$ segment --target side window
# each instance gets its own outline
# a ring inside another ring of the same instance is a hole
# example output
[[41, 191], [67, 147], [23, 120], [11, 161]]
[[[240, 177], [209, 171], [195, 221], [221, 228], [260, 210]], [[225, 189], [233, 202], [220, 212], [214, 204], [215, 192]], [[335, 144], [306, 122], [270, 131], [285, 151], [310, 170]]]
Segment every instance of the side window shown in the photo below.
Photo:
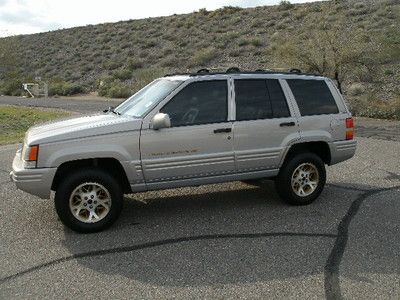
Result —
[[235, 91], [236, 113], [236, 121], [248, 120], [272, 118], [272, 111], [271, 104], [269, 100], [267, 88], [265, 80], [261, 79], [250, 80], [248, 79], [240, 79], [235, 81]]
[[272, 107], [273, 115], [274, 118], [277, 118], [290, 117], [290, 113], [287, 102], [279, 82], [277, 79], [267, 79], [266, 81]]
[[169, 115], [171, 120], [172, 127], [181, 126], [215, 123], [227, 121], [228, 104], [227, 95], [227, 80], [217, 80], [215, 81], [205, 81], [195, 82], [188, 85], [166, 104], [160, 111]]
[[293, 93], [299, 108], [301, 115], [305, 116], [310, 115], [329, 114], [338, 113], [338, 109], [335, 101], [325, 81], [321, 80], [311, 80], [291, 79], [287, 81]]
[[240, 121], [243, 120], [250, 120], [274, 118], [290, 117], [289, 109], [284, 95], [278, 80], [274, 79], [256, 79], [252, 80], [246, 79], [235, 80], [235, 91], [236, 113], [236, 120]]

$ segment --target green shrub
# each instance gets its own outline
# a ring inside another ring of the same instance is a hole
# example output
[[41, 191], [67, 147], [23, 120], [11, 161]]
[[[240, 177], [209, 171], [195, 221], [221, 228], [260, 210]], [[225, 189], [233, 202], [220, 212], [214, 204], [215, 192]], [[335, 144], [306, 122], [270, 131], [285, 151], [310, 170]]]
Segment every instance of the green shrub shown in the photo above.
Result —
[[250, 43], [248, 39], [244, 38], [241, 38], [238, 42], [238, 44], [240, 47], [249, 45], [249, 43]]
[[261, 47], [263, 45], [262, 41], [258, 38], [253, 38], [251, 39], [250, 40], [250, 44], [254, 46], [255, 47]]
[[122, 66], [122, 63], [117, 61], [108, 61], [104, 63], [104, 68], [108, 70], [114, 70]]
[[164, 68], [151, 68], [147, 69], [143, 69], [137, 70], [133, 73], [132, 91], [135, 92], [139, 90], [152, 81], [157, 78], [164, 76], [167, 72]]
[[156, 46], [157, 44], [158, 43], [154, 40], [150, 40], [143, 44], [143, 46], [145, 49], [150, 48], [152, 48]]
[[113, 98], [125, 98], [132, 94], [131, 87], [130, 89], [129, 85], [121, 81], [110, 76], [102, 78], [99, 82], [98, 90], [98, 94], [101, 96]]
[[174, 51], [172, 48], [167, 48], [163, 50], [162, 56], [166, 56], [171, 54], [175, 52]]
[[68, 96], [81, 93], [85, 91], [84, 90], [83, 87], [77, 84], [67, 82], [63, 81], [53, 81], [55, 82], [50, 82], [48, 85], [48, 92], [49, 96], [55, 96], [53, 95], [64, 96]]
[[209, 47], [197, 51], [193, 56], [193, 57], [190, 63], [190, 66], [204, 66], [217, 56], [217, 52], [215, 48], [211, 47]]
[[239, 49], [235, 49], [231, 51], [230, 50], [229, 55], [231, 57], [240, 57], [242, 53]]
[[127, 63], [127, 68], [132, 71], [136, 69], [139, 69], [143, 67], [143, 62], [141, 60], [135, 59], [129, 59]]
[[132, 92], [130, 86], [127, 84], [116, 80], [111, 84], [107, 93], [107, 96], [113, 98], [127, 98], [132, 95]]
[[211, 16], [220, 17], [225, 17], [225, 18], [233, 14], [243, 10], [243, 9], [239, 7], [229, 6], [223, 6], [225, 7], [216, 10], [211, 13], [213, 15]]
[[347, 15], [350, 16], [359, 16], [366, 15], [368, 12], [368, 8], [362, 8], [360, 9], [350, 9], [347, 11]]
[[123, 81], [131, 78], [132, 74], [132, 71], [129, 69], [120, 69], [113, 72], [112, 75], [115, 79], [118, 79]]
[[204, 15], [204, 16], [209, 14], [209, 10], [208, 12], [206, 8], [202, 8], [200, 9], [199, 9], [198, 13], [202, 15]]
[[262, 27], [264, 24], [262, 20], [255, 20], [251, 25], [252, 28], [257, 28], [255, 29]]
[[100, 96], [115, 98], [126, 98], [128, 97], [149, 83], [155, 79], [164, 75], [165, 71], [164, 69], [159, 69], [140, 69], [133, 71], [131, 80], [125, 82], [118, 79], [116, 79], [112, 76], [108, 76], [101, 78], [98, 82], [98, 86], [97, 91]]
[[239, 40], [238, 45], [241, 47], [249, 45], [251, 45], [255, 47], [261, 47], [263, 44], [261, 40], [262, 39], [256, 38], [243, 38]]
[[9, 80], [1, 82], [0, 83], [0, 95], [19, 96], [23, 93], [22, 84], [23, 83], [22, 80], [16, 79], [12, 80]]
[[220, 44], [225, 46], [239, 37], [241, 35], [237, 32], [229, 32], [227, 33], [219, 34], [216, 38], [217, 42]]
[[384, 70], [384, 74], [388, 76], [394, 75], [394, 71], [389, 69], [385, 69], [387, 70]]
[[289, 2], [291, 1], [286, 0], [282, 0], [279, 5], [279, 8], [282, 10], [288, 10], [293, 8], [294, 6], [295, 5]]

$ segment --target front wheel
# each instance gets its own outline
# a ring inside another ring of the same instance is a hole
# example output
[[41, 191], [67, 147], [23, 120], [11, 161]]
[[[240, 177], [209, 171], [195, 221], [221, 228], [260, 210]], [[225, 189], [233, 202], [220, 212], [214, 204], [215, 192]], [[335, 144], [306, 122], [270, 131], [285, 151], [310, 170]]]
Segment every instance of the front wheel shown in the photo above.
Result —
[[79, 170], [66, 177], [60, 184], [56, 190], [55, 199], [55, 206], [58, 216], [64, 224], [71, 229], [78, 232], [89, 233], [104, 230], [113, 224], [119, 215], [122, 208], [123, 194], [120, 186], [114, 178], [102, 170], [96, 169], [90, 170]]
[[277, 192], [284, 201], [292, 205], [305, 205], [313, 202], [321, 193], [326, 181], [326, 172], [324, 163], [319, 156], [313, 153], [301, 153], [291, 158], [283, 165], [275, 182]]

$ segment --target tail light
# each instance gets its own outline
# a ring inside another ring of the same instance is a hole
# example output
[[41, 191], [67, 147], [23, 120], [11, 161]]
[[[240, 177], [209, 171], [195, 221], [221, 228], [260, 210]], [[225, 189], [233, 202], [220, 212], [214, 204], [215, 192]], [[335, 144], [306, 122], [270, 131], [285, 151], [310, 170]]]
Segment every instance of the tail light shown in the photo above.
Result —
[[354, 122], [353, 118], [346, 118], [345, 122], [346, 124], [346, 140], [352, 140], [354, 137]]

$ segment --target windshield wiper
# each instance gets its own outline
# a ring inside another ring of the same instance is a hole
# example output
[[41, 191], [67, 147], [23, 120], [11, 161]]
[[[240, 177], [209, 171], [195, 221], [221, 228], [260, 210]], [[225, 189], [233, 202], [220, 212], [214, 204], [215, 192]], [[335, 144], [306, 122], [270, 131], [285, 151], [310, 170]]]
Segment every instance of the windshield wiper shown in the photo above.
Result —
[[102, 111], [105, 113], [111, 112], [117, 115], [121, 115], [121, 113], [115, 111], [114, 108], [115, 107], [109, 106], [108, 109]]

